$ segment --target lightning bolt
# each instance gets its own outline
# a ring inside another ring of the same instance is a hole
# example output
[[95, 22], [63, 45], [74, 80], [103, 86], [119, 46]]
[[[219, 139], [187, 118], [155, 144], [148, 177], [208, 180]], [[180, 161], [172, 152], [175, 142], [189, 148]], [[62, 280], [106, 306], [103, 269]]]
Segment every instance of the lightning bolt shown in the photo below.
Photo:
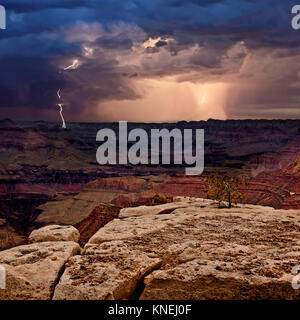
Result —
[[81, 62], [77, 59], [74, 59], [71, 65], [68, 66], [64, 68], [65, 71], [68, 70], [72, 69], [73, 70], [77, 69], [79, 67], [80, 63]]
[[[66, 129], [66, 125], [63, 115], [63, 104], [59, 103], [60, 104], [57, 104], [60, 109], [60, 114], [62, 121], [62, 128], [65, 129]], [[61, 90], [60, 88], [57, 92], [57, 97], [58, 95], [59, 100], [61, 100], [61, 96], [60, 92]]]
[[[78, 59], [74, 59], [71, 65], [68, 66], [63, 69], [64, 70], [73, 70], [77, 69], [80, 65], [80, 61]], [[58, 103], [57, 105], [60, 109], [60, 114], [62, 121], [62, 128], [65, 129], [66, 129], [66, 124], [63, 115], [63, 105], [62, 103]], [[61, 100], [61, 89], [58, 89], [57, 94], [59, 100]]]

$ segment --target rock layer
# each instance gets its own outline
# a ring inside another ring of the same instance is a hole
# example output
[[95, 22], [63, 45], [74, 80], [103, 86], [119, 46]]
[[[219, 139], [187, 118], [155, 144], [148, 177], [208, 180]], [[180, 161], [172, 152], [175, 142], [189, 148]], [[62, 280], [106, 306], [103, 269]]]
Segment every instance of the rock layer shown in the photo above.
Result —
[[[49, 224], [78, 224], [89, 217], [92, 212], [104, 202], [119, 205], [125, 201], [134, 201], [159, 194], [166, 197], [180, 195], [204, 197], [203, 184], [204, 175], [198, 178], [180, 177], [176, 175], [184, 172], [184, 168], [176, 165], [164, 166], [133, 165], [99, 166], [96, 161], [95, 154], [99, 144], [95, 138], [98, 130], [108, 127], [118, 131], [118, 123], [69, 123], [68, 130], [61, 130], [49, 122], [13, 122], [6, 118], [0, 124], [0, 219], [5, 219], [6, 223], [0, 225], [0, 232], [5, 232], [4, 238], [13, 239], [0, 244], [1, 249], [24, 241], [20, 237], [27, 236], [33, 228]], [[233, 172], [252, 175], [254, 179], [247, 193], [246, 203], [269, 205], [279, 208], [300, 208], [299, 184], [295, 187], [299, 177], [295, 171], [281, 175], [281, 172], [295, 160], [300, 151], [299, 120], [238, 120], [221, 121], [209, 119], [208, 121], [152, 124], [154, 123], [128, 123], [128, 129], [139, 128], [146, 130], [149, 134], [153, 128], [162, 129], [162, 128], [205, 129], [205, 174], [210, 174], [217, 170], [222, 169], [229, 173]], [[167, 175], [166, 179], [155, 178], [163, 173]], [[84, 185], [98, 179], [98, 181], [89, 185], [83, 191]], [[137, 177], [144, 177], [139, 182]], [[261, 173], [261, 177], [255, 178]]]

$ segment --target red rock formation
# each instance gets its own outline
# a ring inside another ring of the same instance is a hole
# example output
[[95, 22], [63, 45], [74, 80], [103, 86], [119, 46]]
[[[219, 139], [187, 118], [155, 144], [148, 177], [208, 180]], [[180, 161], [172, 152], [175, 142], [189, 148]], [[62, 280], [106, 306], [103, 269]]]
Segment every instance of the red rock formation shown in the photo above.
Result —
[[117, 217], [121, 208], [121, 207], [109, 204], [105, 204], [98, 206], [93, 210], [89, 216], [80, 223], [74, 226], [79, 230], [80, 234], [80, 238], [79, 242], [82, 246], [89, 240], [91, 236], [95, 233], [102, 227], [110, 221]]
[[259, 155], [259, 156], [253, 158], [250, 162], [251, 172], [254, 177], [260, 173], [266, 171], [270, 171], [283, 170], [286, 168], [296, 160], [300, 151], [300, 135], [296, 135], [293, 139], [292, 142], [283, 148], [279, 149], [276, 153]]
[[[95, 152], [97, 145], [95, 138], [98, 129], [109, 126], [114, 128], [115, 124], [74, 124], [74, 130], [60, 130], [45, 122], [36, 124], [35, 128], [23, 127], [23, 124], [16, 124], [6, 119], [0, 122], [0, 205], [10, 209], [0, 212], [0, 219], [3, 219], [16, 229], [29, 232], [33, 222], [40, 212], [35, 207], [50, 200], [62, 200], [83, 192], [90, 193], [100, 198], [100, 202], [112, 202], [116, 205], [139, 203], [144, 203], [157, 194], [167, 201], [173, 196], [182, 195], [200, 197], [205, 197], [203, 186], [205, 176], [191, 177], [176, 174], [184, 169], [177, 167], [143, 166], [98, 166], [95, 160]], [[299, 181], [297, 173], [297, 165], [290, 167], [300, 150], [299, 121], [220, 121], [210, 120], [206, 122], [182, 122], [175, 125], [179, 128], [205, 128], [205, 169], [208, 174], [219, 168], [228, 171], [235, 170], [248, 173], [252, 172], [255, 176], [246, 191], [246, 201], [255, 204], [271, 205], [277, 208], [299, 208]], [[148, 131], [152, 128], [153, 124], [130, 124], [130, 126], [143, 128]], [[157, 128], [173, 128], [174, 124], [154, 124]]]

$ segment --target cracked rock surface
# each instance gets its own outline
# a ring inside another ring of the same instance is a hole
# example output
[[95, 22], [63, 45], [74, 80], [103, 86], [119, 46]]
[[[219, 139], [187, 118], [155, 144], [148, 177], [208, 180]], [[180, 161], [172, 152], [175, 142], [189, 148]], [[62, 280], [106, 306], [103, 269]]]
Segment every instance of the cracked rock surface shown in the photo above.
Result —
[[[125, 248], [131, 252], [133, 258], [138, 256], [137, 252], [152, 258], [160, 259], [161, 263], [159, 269], [152, 272], [144, 279], [145, 287], [139, 299], [300, 299], [300, 292], [292, 288], [291, 283], [293, 276], [291, 272], [293, 266], [300, 264], [300, 210], [274, 210], [273, 208], [249, 205], [240, 205], [231, 209], [221, 209], [214, 207], [212, 202], [197, 200], [192, 201], [188, 200], [188, 204], [176, 209], [169, 214], [159, 214], [161, 206], [153, 209], [151, 215], [151, 207], [147, 207], [145, 216], [138, 212], [136, 217], [132, 216], [121, 220], [115, 219], [97, 232], [90, 240], [86, 247], [97, 244], [108, 243], [114, 239], [122, 240], [119, 245], [120, 250]], [[144, 211], [144, 206], [139, 208]]]
[[0, 252], [0, 265], [4, 267], [6, 271], [6, 290], [0, 290], [0, 300], [48, 300], [52, 298], [53, 291], [66, 262], [71, 256], [78, 253], [81, 250], [78, 244], [74, 242], [45, 242], [25, 245]]
[[140, 281], [151, 271], [160, 265], [161, 260], [157, 258], [152, 258], [140, 251], [128, 248], [124, 242], [120, 241], [112, 241], [110, 242], [91, 246], [80, 256], [75, 256], [70, 259], [66, 265], [66, 269], [60, 281], [55, 290], [54, 299], [59, 300], [63, 299], [98, 300], [127, 299], [133, 298], [137, 287]]
[[249, 205], [237, 205], [231, 209], [218, 208], [213, 201], [177, 196], [171, 204], [147, 207], [143, 206], [124, 211], [121, 219], [115, 219], [98, 230], [81, 251], [75, 242], [41, 242], [0, 252], [0, 264], [5, 265], [7, 272], [7, 291], [0, 291], [0, 299], [87, 299], [94, 300], [117, 299], [281, 299], [300, 299], [300, 290], [292, 289], [293, 267], [300, 264], [300, 210], [278, 210], [268, 207]]

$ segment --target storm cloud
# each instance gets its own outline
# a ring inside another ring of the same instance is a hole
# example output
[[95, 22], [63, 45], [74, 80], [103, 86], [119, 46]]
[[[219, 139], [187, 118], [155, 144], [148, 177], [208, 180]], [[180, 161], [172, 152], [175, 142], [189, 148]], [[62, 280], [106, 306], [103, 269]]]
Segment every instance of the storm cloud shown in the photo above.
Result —
[[300, 33], [291, 28], [293, 1], [271, 0], [191, 0], [187, 1], [171, 0], [112, 0], [108, 1], [90, 0], [46, 0], [39, 2], [32, 0], [1, 0], [7, 11], [7, 30], [0, 30], [0, 117], [10, 117], [18, 119], [29, 119], [58, 120], [56, 91], [61, 87], [66, 119], [74, 121], [114, 121], [118, 120], [151, 121], [198, 120], [209, 118], [300, 118]]

